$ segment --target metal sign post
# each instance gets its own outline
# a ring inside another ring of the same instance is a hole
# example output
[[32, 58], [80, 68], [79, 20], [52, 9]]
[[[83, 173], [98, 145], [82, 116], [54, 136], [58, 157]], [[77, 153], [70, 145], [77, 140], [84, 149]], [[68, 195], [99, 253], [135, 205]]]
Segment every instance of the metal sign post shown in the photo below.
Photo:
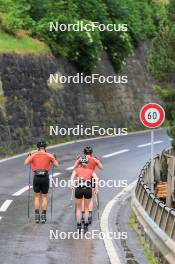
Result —
[[153, 193], [154, 191], [154, 131], [152, 128], [151, 133], [151, 177], [150, 188]]
[[168, 159], [168, 169], [167, 186], [167, 190], [166, 205], [170, 207], [172, 206], [172, 202], [174, 199], [174, 192], [175, 178], [175, 174], [174, 176], [175, 170], [175, 157], [173, 156], [169, 156]]

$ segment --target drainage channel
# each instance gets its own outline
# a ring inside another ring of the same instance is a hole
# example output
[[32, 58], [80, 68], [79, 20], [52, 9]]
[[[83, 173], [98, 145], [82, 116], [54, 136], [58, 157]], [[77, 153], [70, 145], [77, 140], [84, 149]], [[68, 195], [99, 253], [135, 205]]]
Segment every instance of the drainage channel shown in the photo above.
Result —
[[127, 232], [127, 239], [122, 239], [120, 240], [120, 244], [121, 254], [123, 262], [120, 263], [124, 264], [122, 263], [131, 264], [149, 264], [149, 263], [145, 255], [145, 252], [141, 244], [139, 243], [137, 235], [131, 227], [129, 223], [130, 216], [131, 212], [131, 197], [130, 197], [125, 200], [124, 198], [122, 202], [118, 212], [116, 216], [115, 227], [119, 233], [126, 232]]

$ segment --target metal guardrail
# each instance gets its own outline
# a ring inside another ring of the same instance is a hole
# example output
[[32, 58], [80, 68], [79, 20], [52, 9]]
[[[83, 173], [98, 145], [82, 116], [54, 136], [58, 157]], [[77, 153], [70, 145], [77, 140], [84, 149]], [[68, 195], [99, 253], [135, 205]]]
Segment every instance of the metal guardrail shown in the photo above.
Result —
[[175, 241], [175, 210], [168, 207], [162, 202], [158, 199], [155, 196], [150, 190], [144, 182], [142, 178], [139, 178], [139, 180], [137, 183], [136, 189], [135, 194], [136, 192], [136, 197], [139, 202], [152, 220], [166, 233], [169, 237]]
[[[168, 184], [167, 191], [171, 192], [173, 190], [169, 187], [172, 183], [171, 179], [174, 179], [175, 168], [175, 156], [173, 156], [172, 150], [167, 150], [162, 153], [161, 158], [158, 154], [154, 160], [154, 183], [150, 182], [151, 166], [151, 161], [147, 162], [142, 169], [136, 186], [132, 196], [132, 209], [134, 213], [137, 225], [138, 225], [138, 230], [141, 230], [141, 235], [143, 235], [145, 240], [160, 262], [164, 264], [175, 264], [175, 209], [169, 207], [163, 202], [156, 198], [154, 193], [151, 192], [151, 186], [157, 182], [161, 181], [165, 181], [168, 179], [170, 179]], [[166, 199], [166, 203], [168, 201], [171, 199]], [[171, 158], [173, 159], [173, 163], [171, 162]], [[174, 181], [173, 184], [174, 187]], [[174, 188], [173, 191], [174, 194]]]
[[[135, 195], [140, 204], [145, 211], [149, 216], [171, 239], [175, 241], [175, 209], [170, 208], [167, 206], [161, 201], [155, 197], [155, 194], [150, 191], [150, 189], [147, 184], [148, 180], [149, 173], [151, 173], [151, 163], [149, 162], [148, 161], [141, 171], [136, 187], [135, 191]], [[161, 160], [159, 154], [154, 160], [154, 174], [158, 174], [157, 175], [153, 175], [158, 178], [160, 177], [160, 167], [157, 170], [157, 166], [162, 166], [161, 165]]]

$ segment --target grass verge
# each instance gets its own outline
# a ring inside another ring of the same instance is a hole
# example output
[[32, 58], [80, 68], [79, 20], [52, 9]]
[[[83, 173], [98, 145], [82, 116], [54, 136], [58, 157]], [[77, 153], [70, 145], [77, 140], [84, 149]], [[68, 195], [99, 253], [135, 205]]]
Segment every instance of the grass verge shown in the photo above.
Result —
[[26, 35], [21, 36], [20, 38], [15, 38], [17, 37], [8, 34], [0, 30], [0, 53], [7, 53], [11, 52], [20, 53], [50, 53], [50, 50], [48, 46], [44, 43], [38, 40], [32, 38]]
[[159, 264], [159, 260], [154, 256], [154, 254], [149, 248], [147, 244], [143, 238], [142, 238], [138, 232], [137, 226], [135, 222], [134, 214], [132, 211], [129, 219], [129, 223], [131, 227], [137, 234], [137, 238], [140, 245], [144, 248], [144, 252], [147, 259], [150, 264]]

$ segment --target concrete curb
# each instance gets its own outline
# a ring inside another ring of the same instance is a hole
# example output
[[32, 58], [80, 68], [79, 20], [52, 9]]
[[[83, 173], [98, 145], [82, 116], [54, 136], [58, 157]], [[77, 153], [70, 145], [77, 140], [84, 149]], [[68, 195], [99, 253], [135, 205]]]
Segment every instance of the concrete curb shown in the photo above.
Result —
[[[123, 201], [125, 196], [126, 197], [131, 191], [134, 187], [136, 183], [136, 181], [134, 181], [125, 188], [119, 193], [110, 201], [109, 201], [104, 210], [102, 214], [100, 224], [102, 232], [107, 235], [109, 232], [109, 217], [111, 212], [116, 204], [121, 202], [122, 199]], [[104, 242], [106, 250], [108, 254], [110, 261], [111, 264], [121, 264], [120, 258], [119, 255], [119, 248], [116, 246], [114, 246], [114, 241], [106, 238], [104, 238]]]

